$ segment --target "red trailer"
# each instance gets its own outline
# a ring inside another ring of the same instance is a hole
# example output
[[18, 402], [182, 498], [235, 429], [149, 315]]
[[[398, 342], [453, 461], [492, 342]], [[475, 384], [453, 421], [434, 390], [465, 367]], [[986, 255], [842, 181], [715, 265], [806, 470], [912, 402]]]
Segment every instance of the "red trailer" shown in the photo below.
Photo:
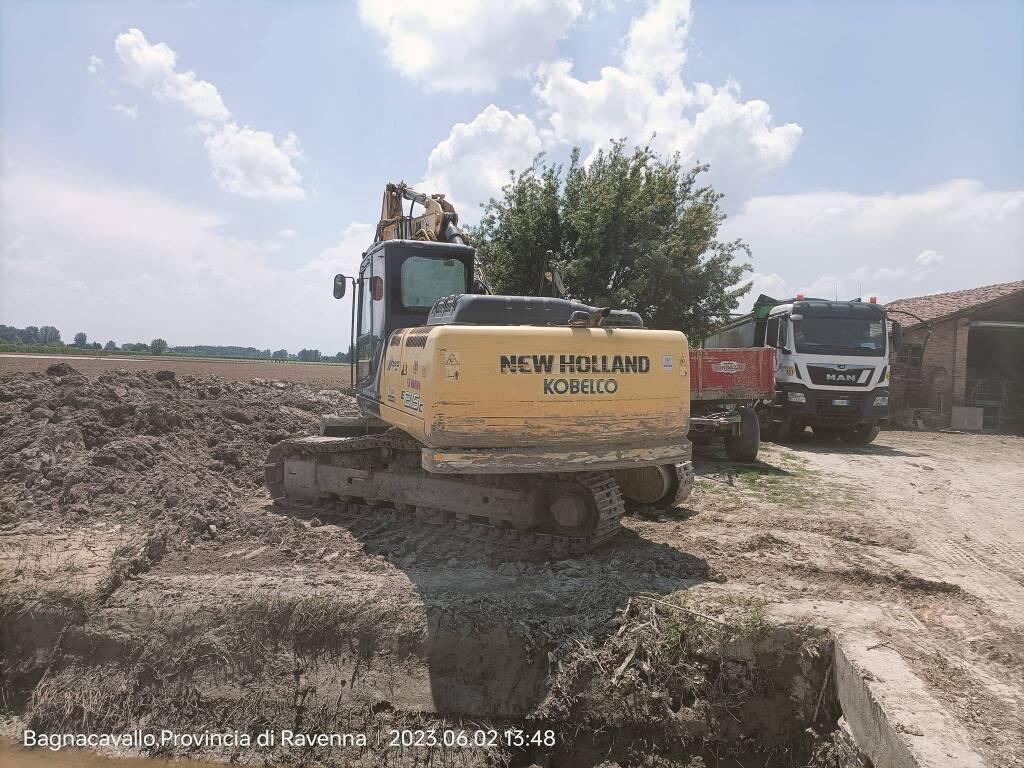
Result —
[[768, 347], [709, 349], [694, 349], [690, 350], [691, 408], [689, 439], [697, 445], [710, 443], [715, 434], [723, 434], [728, 455], [735, 461], [752, 462], [756, 460], [760, 441], [760, 420], [773, 400], [775, 392], [775, 349]]

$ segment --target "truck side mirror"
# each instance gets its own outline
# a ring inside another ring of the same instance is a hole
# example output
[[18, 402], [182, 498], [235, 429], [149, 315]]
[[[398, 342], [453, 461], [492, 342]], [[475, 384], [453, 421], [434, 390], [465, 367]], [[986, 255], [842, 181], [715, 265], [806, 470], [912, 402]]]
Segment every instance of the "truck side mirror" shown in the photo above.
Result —
[[333, 286], [333, 295], [335, 299], [340, 299], [345, 296], [347, 285], [347, 279], [345, 275], [339, 273], [335, 275]]
[[892, 321], [892, 342], [894, 350], [899, 350], [902, 345], [902, 325], [897, 321]]

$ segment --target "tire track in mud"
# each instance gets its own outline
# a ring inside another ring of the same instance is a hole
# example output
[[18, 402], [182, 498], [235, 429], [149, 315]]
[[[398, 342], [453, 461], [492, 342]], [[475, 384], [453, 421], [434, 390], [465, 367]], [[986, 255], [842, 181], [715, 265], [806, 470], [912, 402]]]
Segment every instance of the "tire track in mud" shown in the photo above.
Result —
[[882, 525], [899, 526], [911, 532], [915, 543], [907, 553], [887, 552], [886, 559], [925, 577], [952, 582], [986, 602], [992, 610], [1019, 625], [1024, 625], [1024, 522], [1007, 501], [1024, 497], [1024, 477], [1018, 468], [1024, 464], [1024, 440], [1015, 437], [897, 433], [882, 433], [878, 453], [845, 451], [842, 446], [832, 446], [832, 452], [822, 452], [817, 445], [804, 452], [800, 443], [792, 447], [823, 475], [840, 476], [845, 483], [857, 483], [869, 491], [866, 513]]

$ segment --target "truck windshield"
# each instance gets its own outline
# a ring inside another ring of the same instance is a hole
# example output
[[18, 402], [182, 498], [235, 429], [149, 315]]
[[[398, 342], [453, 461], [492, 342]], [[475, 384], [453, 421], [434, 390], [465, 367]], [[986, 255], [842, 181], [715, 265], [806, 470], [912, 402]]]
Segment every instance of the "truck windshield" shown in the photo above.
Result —
[[871, 319], [805, 316], [802, 320], [794, 322], [794, 339], [797, 352], [812, 354], [829, 354], [851, 356], [883, 356], [885, 351], [885, 324], [883, 319]]
[[439, 298], [453, 294], [465, 293], [466, 289], [466, 266], [462, 261], [455, 259], [445, 259], [413, 256], [408, 258], [402, 263], [400, 279], [401, 287], [401, 302], [404, 308], [429, 308]]

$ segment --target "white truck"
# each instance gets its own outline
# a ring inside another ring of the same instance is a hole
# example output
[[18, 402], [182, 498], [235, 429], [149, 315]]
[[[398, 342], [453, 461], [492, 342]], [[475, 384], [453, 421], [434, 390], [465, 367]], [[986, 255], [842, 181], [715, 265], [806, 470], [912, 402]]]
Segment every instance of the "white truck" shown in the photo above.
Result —
[[761, 412], [762, 435], [768, 440], [783, 441], [794, 432], [810, 426], [817, 437], [830, 438], [839, 437], [845, 442], [864, 445], [874, 441], [881, 425], [889, 416], [889, 347], [899, 348], [902, 330], [898, 322], [891, 322], [891, 341], [889, 336], [885, 309], [872, 296], [868, 303], [860, 300], [840, 301], [806, 298], [802, 295], [781, 301], [761, 294], [755, 303], [753, 312], [730, 322], [705, 339], [705, 347], [730, 348], [771, 346], [776, 349], [775, 398], [771, 407]]

